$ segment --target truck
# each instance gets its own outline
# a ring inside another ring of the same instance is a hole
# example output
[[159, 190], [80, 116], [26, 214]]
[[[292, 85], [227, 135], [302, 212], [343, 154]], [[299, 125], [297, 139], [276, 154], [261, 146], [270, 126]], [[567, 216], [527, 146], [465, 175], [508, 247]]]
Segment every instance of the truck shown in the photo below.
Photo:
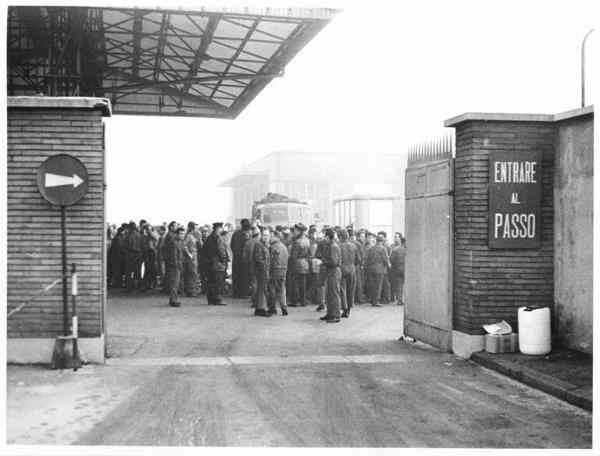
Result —
[[266, 197], [254, 202], [252, 208], [252, 218], [257, 221], [262, 225], [273, 225], [292, 226], [300, 222], [308, 226], [315, 224], [315, 217], [313, 208], [308, 203], [276, 193], [267, 193]]

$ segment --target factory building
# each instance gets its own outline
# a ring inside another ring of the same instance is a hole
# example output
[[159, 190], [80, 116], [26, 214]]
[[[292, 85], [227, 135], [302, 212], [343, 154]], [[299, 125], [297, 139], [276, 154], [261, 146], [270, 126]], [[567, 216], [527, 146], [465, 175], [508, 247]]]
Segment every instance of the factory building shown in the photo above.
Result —
[[[317, 222], [335, 225], [334, 208], [334, 200], [340, 196], [358, 194], [381, 195], [392, 195], [403, 198], [404, 190], [404, 178], [405, 156], [401, 154], [390, 154], [370, 153], [348, 154], [309, 152], [275, 151], [244, 167], [236, 175], [219, 185], [231, 188], [231, 213], [235, 222], [251, 216], [253, 202], [261, 199], [269, 192], [277, 193], [308, 202], [314, 209]], [[400, 222], [398, 229], [403, 230], [403, 206], [397, 218]]]

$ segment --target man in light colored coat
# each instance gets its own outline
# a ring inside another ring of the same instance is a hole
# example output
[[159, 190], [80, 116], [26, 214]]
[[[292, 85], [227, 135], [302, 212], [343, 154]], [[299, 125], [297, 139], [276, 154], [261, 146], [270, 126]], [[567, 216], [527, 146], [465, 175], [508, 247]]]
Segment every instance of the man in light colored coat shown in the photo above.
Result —
[[197, 247], [196, 243], [197, 241], [195, 233], [196, 231], [196, 224], [193, 222], [189, 222], [187, 232], [184, 239], [183, 249], [184, 257], [184, 291], [187, 297], [193, 297], [197, 296], [197, 262], [198, 264], [197, 255]]
[[387, 271], [391, 266], [386, 248], [384, 246], [384, 236], [378, 235], [376, 239], [376, 244], [369, 248], [365, 262], [366, 273], [370, 278], [369, 283], [370, 299], [372, 307], [382, 307], [379, 303], [384, 277]]
[[326, 231], [326, 240], [322, 245], [322, 263], [326, 288], [326, 296], [327, 314], [320, 318], [328, 323], [339, 323], [341, 311], [340, 293], [341, 271], [341, 253], [340, 248], [335, 240], [335, 231], [329, 227]]
[[342, 229], [339, 234], [339, 245], [341, 253], [341, 269], [342, 275], [340, 284], [341, 292], [341, 306], [343, 310], [342, 315], [343, 318], [348, 318], [351, 310], [354, 304], [354, 297], [356, 285], [357, 267], [360, 266], [361, 260], [359, 251], [355, 244], [348, 240], [348, 232]]
[[257, 316], [270, 317], [271, 315], [267, 309], [268, 286], [270, 263], [269, 243], [270, 233], [268, 229], [264, 228], [261, 233], [261, 240], [254, 245], [253, 253], [252, 257], [253, 265], [256, 277], [257, 287], [257, 303], [254, 315]]
[[277, 314], [277, 303], [280, 307], [283, 316], [288, 315], [286, 300], [286, 289], [285, 285], [288, 265], [288, 252], [286, 246], [282, 243], [277, 231], [271, 239], [269, 250], [270, 254], [269, 289], [270, 296], [268, 313]]
[[306, 235], [307, 227], [301, 223], [294, 226], [294, 239], [292, 244], [290, 253], [293, 277], [293, 286], [290, 292], [292, 302], [291, 306], [295, 307], [298, 304], [303, 307], [307, 304], [307, 290], [306, 288], [307, 278], [310, 271], [310, 243]]
[[392, 298], [396, 303], [398, 305], [403, 305], [403, 297], [405, 269], [405, 255], [406, 257], [405, 241], [400, 232], [396, 232], [394, 238], [394, 245], [392, 249], [392, 253], [390, 259], [391, 264], [390, 275], [392, 287]]

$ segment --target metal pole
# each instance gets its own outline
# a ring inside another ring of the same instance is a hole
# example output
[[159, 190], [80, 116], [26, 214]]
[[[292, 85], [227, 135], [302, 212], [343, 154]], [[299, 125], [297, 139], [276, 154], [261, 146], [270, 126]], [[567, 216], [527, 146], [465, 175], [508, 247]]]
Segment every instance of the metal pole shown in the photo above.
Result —
[[66, 207], [61, 205], [61, 226], [62, 248], [62, 263], [63, 285], [63, 335], [67, 337], [69, 333], [68, 314], [68, 295], [67, 288], [68, 290], [67, 279], [67, 266], [66, 243]]
[[582, 97], [581, 102], [581, 106], [584, 107], [585, 105], [585, 44], [588, 37], [594, 30], [593, 28], [587, 32], [582, 42], [581, 53], [581, 95]]

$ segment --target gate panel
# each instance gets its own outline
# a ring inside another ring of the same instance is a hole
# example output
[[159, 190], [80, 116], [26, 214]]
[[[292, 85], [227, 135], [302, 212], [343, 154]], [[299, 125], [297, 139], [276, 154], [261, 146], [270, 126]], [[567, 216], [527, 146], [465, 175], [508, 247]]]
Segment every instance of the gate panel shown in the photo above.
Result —
[[453, 158], [447, 158], [409, 166], [406, 171], [406, 234], [407, 242], [404, 321], [404, 334], [446, 351], [451, 351], [452, 337], [453, 235], [453, 196]]

